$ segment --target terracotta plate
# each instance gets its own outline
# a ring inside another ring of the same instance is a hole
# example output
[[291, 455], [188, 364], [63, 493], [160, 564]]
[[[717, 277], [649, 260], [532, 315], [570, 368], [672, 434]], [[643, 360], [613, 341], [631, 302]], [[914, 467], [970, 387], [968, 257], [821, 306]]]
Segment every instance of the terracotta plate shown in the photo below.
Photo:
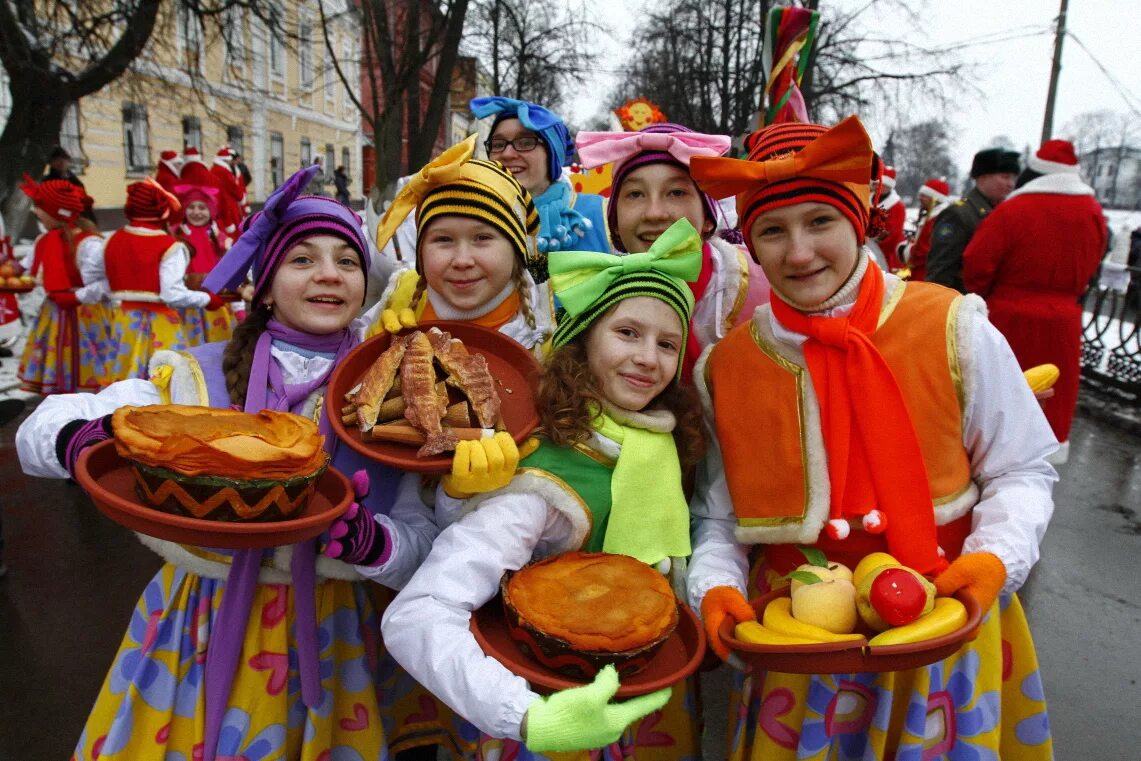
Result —
[[234, 549], [261, 548], [292, 544], [317, 536], [351, 505], [352, 491], [348, 479], [331, 466], [319, 480], [316, 491], [299, 517], [290, 520], [258, 523], [245, 523], [210, 521], [163, 512], [142, 502], [135, 493], [133, 472], [129, 463], [117, 453], [112, 439], [88, 448], [81, 453], [76, 469], [76, 479], [101, 511], [112, 520], [135, 531], [171, 541], [199, 546]]
[[[679, 622], [674, 632], [658, 651], [644, 670], [623, 680], [616, 694], [617, 698], [628, 698], [652, 692], [674, 684], [695, 672], [703, 660], [706, 645], [703, 627], [689, 608], [682, 603], [679, 607]], [[523, 652], [510, 636], [501, 598], [497, 596], [472, 615], [470, 629], [484, 652], [498, 661], [513, 673], [526, 679], [536, 691], [545, 693], [580, 686], [586, 682], [573, 680], [547, 668]]]
[[[539, 423], [533, 386], [539, 370], [538, 362], [531, 353], [516, 341], [497, 331], [468, 323], [441, 321], [423, 323], [416, 329], [425, 330], [435, 326], [461, 340], [470, 352], [485, 356], [502, 402], [501, 410], [506, 427], [517, 443], [522, 443]], [[340, 410], [345, 404], [345, 394], [357, 385], [367, 370], [390, 344], [391, 335], [383, 334], [360, 344], [332, 371], [325, 398], [330, 411], [329, 417], [335, 434], [353, 449], [368, 458], [410, 472], [445, 473], [451, 469], [452, 452], [424, 458], [416, 457], [418, 446], [388, 442], [363, 442], [356, 426], [347, 426], [341, 421]]]
[[[733, 636], [733, 621], [726, 619], [720, 631], [722, 639], [736, 655], [755, 668], [786, 673], [820, 674], [829, 673], [890, 672], [922, 667], [943, 659], [956, 652], [977, 630], [984, 613], [969, 595], [959, 593], [957, 597], [967, 609], [968, 619], [965, 625], [955, 632], [925, 641], [898, 645], [869, 647], [866, 639], [846, 642], [788, 646], [764, 645], [743, 642]], [[772, 600], [789, 594], [789, 588], [785, 588], [771, 592], [750, 602], [760, 620], [765, 607]]]

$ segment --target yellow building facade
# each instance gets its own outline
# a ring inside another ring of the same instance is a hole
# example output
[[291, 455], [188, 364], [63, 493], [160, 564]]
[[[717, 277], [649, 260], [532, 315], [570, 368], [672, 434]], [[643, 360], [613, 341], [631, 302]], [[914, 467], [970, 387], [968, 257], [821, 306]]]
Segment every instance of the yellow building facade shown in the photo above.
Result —
[[[360, 116], [327, 55], [319, 1], [323, 4], [335, 57], [350, 82], [359, 82], [360, 25], [345, 0], [280, 1], [273, 6], [282, 20], [277, 31], [245, 10], [235, 9], [226, 16], [222, 33], [209, 22], [205, 27], [177, 0], [167, 0], [148, 48], [126, 76], [68, 108], [61, 132], [61, 143], [73, 156], [73, 167], [99, 208], [122, 208], [127, 184], [155, 171], [161, 151], [197, 147], [208, 166], [224, 144], [240, 152], [251, 173], [250, 201], [260, 201], [294, 171], [321, 156], [331, 195], [333, 168], [344, 165], [351, 179], [350, 196], [360, 198], [362, 133]], [[0, 98], [0, 128], [6, 111]]]

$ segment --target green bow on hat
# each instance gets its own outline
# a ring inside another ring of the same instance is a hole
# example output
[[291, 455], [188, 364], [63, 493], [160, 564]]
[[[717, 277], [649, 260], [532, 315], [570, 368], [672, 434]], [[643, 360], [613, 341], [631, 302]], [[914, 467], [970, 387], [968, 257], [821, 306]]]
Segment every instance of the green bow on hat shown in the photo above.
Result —
[[[702, 240], [697, 231], [687, 219], [681, 218], [672, 225], [643, 253], [617, 255], [595, 252], [561, 252], [548, 260], [552, 288], [569, 315], [577, 316], [601, 298], [609, 288], [621, 276], [650, 271], [684, 282], [694, 282], [700, 274]], [[692, 294], [689, 287], [682, 287], [689, 296], [689, 305], [692, 310]]]

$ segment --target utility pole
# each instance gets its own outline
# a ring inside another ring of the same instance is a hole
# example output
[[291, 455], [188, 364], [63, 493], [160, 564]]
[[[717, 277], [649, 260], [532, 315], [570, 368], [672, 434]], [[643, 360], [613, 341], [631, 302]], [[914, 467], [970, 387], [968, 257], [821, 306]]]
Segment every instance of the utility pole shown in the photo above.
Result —
[[1057, 87], [1061, 66], [1062, 49], [1066, 30], [1066, 17], [1068, 0], [1061, 0], [1060, 10], [1057, 20], [1053, 59], [1042, 131], [1041, 143], [1052, 138], [1052, 129]]

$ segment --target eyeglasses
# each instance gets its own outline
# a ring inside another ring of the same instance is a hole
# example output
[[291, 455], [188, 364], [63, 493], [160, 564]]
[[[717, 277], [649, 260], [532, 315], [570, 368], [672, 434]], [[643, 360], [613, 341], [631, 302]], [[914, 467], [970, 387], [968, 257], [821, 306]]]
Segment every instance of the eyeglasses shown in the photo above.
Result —
[[535, 149], [539, 145], [540, 139], [534, 136], [524, 136], [509, 140], [498, 138], [488, 140], [484, 145], [489, 155], [501, 153], [505, 151], [509, 146], [519, 153], [526, 153]]

